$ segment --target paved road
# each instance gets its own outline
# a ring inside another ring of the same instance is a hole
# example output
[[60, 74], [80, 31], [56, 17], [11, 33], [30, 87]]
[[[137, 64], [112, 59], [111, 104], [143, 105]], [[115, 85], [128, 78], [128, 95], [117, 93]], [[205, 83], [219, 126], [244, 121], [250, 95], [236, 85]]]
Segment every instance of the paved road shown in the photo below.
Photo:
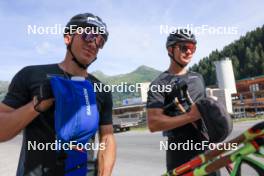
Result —
[[[116, 134], [117, 143], [118, 149], [116, 166], [113, 175], [116, 176], [145, 176], [143, 175], [154, 176], [161, 175], [165, 170], [165, 151], [160, 150], [160, 141], [165, 141], [165, 138], [162, 137], [161, 133], [150, 133], [146, 131], [132, 131], [125, 133], [120, 133]], [[257, 122], [257, 121], [253, 122], [248, 122], [238, 123], [234, 125], [234, 129], [232, 133], [228, 139], [238, 136], [239, 134], [243, 132]], [[248, 176], [256, 176], [249, 168], [245, 167], [246, 168], [241, 170]], [[223, 176], [227, 176], [228, 175], [225, 169], [222, 169], [221, 172]]]
[[[165, 168], [165, 151], [160, 151], [160, 141], [165, 141], [165, 140], [160, 133], [154, 133], [152, 134], [147, 131], [131, 131], [129, 132], [116, 134], [116, 136], [118, 147], [117, 160], [115, 168], [112, 176], [145, 176], [143, 175], [154, 176], [160, 175], [164, 172]], [[20, 135], [12, 140], [4, 143], [0, 143], [0, 176], [14, 176], [18, 162], [19, 152], [21, 146], [21, 142], [22, 136]], [[236, 136], [257, 122], [244, 122], [242, 123], [235, 124], [233, 132], [230, 137], [231, 138]], [[252, 176], [256, 175], [247, 169], [243, 172], [245, 172], [247, 176]], [[227, 175], [225, 170], [222, 170], [223, 175]]]

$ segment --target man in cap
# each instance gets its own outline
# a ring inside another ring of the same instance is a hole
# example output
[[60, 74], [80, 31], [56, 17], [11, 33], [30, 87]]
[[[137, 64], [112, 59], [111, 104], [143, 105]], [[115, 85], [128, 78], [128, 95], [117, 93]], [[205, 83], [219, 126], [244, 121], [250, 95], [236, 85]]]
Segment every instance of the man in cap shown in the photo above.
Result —
[[[172, 117], [165, 113], [164, 107], [168, 106], [175, 98], [175, 97], [171, 95], [171, 91], [153, 91], [152, 87], [171, 85], [171, 89], [176, 86], [181, 89], [187, 85], [189, 94], [193, 102], [200, 100], [205, 97], [205, 87], [203, 79], [201, 75], [187, 70], [186, 66], [190, 63], [196, 50], [196, 44], [197, 42], [194, 34], [190, 31], [186, 29], [178, 29], [170, 34], [167, 39], [166, 47], [170, 58], [170, 65], [168, 69], [157, 77], [151, 84], [148, 92], [147, 107], [147, 112], [148, 126], [151, 132], [163, 131], [163, 135], [168, 138], [168, 150], [166, 150], [166, 162], [167, 170], [169, 171], [183, 164], [204, 151], [202, 148], [200, 150], [194, 149], [184, 149], [181, 147], [184, 145], [177, 145], [186, 143], [193, 144], [201, 143], [208, 140], [207, 136], [200, 131], [201, 123], [201, 115], [196, 105], [192, 104], [189, 112], [184, 112], [184, 107], [180, 105], [180, 107], [175, 109], [176, 115]], [[178, 103], [182, 102], [181, 100], [186, 98], [178, 91], [179, 94], [176, 95]], [[170, 146], [178, 146], [175, 148], [170, 148]]]
[[[93, 83], [100, 83], [100, 81], [90, 74], [87, 69], [90, 64], [96, 60], [99, 50], [102, 49], [108, 37], [108, 33], [106, 25], [99, 17], [89, 13], [84, 13], [73, 16], [65, 27], [64, 36], [64, 41], [67, 47], [67, 51], [64, 60], [60, 63], [46, 65], [28, 66], [19, 71], [14, 77], [9, 87], [8, 92], [4, 99], [0, 105], [0, 141], [6, 141], [11, 139], [17, 135], [23, 130], [23, 137], [22, 146], [17, 173], [18, 176], [26, 175], [30, 176], [53, 175], [67, 175], [64, 171], [65, 163], [63, 162], [68, 156], [62, 157], [58, 151], [49, 149], [47, 150], [28, 150], [30, 143], [53, 143], [56, 139], [54, 116], [54, 98], [50, 98], [41, 100], [36, 96], [39, 92], [39, 86], [46, 80], [49, 75], [62, 75], [69, 78], [75, 76], [83, 77], [87, 80]], [[105, 149], [98, 152], [98, 174], [97, 171], [96, 162], [92, 157], [88, 160], [89, 166], [85, 162], [85, 167], [89, 167], [89, 175], [97, 175], [110, 176], [114, 165], [116, 152], [116, 142], [113, 134], [112, 119], [112, 100], [111, 93], [107, 92], [96, 92], [96, 102], [99, 113], [99, 142], [105, 144]], [[94, 143], [95, 137], [92, 137], [90, 142]]]

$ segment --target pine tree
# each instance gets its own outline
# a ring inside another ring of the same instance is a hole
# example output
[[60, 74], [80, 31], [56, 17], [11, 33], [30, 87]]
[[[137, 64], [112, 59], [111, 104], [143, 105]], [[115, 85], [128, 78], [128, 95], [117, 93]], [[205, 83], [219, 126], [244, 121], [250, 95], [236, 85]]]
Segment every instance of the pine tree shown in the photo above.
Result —
[[228, 45], [224, 47], [222, 51], [215, 50], [211, 52], [208, 57], [205, 57], [199, 61], [199, 63], [192, 66], [190, 70], [198, 72], [204, 76], [205, 81], [206, 85], [216, 84], [215, 67], [214, 62], [222, 59], [228, 56], [232, 60], [234, 73], [236, 79], [240, 79], [255, 76], [264, 74], [264, 26], [257, 28], [253, 31], [249, 32], [244, 36]]

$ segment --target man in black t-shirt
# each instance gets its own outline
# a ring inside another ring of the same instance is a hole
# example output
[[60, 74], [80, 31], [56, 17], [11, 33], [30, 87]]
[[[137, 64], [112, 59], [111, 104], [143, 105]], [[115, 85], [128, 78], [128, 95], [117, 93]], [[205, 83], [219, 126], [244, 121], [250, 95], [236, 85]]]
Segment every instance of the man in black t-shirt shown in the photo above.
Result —
[[[150, 84], [150, 88], [148, 92], [147, 107], [147, 112], [148, 126], [151, 132], [162, 131], [164, 136], [168, 137], [168, 150], [166, 150], [166, 162], [167, 170], [169, 171], [183, 164], [204, 151], [202, 150], [188, 149], [184, 149], [178, 144], [189, 143], [202, 143], [202, 141], [207, 141], [207, 135], [201, 132], [202, 127], [201, 116], [195, 104], [191, 105], [191, 108], [189, 112], [185, 113], [180, 112], [180, 109], [175, 108], [176, 113], [180, 114], [172, 117], [165, 114], [163, 108], [170, 104], [175, 97], [171, 97], [171, 92], [161, 91], [153, 91], [153, 87], [163, 87], [171, 85], [171, 89], [175, 84], [179, 86], [183, 82], [187, 84], [190, 97], [195, 102], [205, 97], [205, 87], [203, 79], [201, 75], [197, 73], [187, 71], [186, 66], [191, 60], [196, 49], [196, 40], [194, 35], [188, 29], [178, 29], [168, 36], [166, 45], [171, 62], [168, 70], [162, 73]], [[180, 99], [184, 98], [180, 93], [176, 97]], [[178, 146], [175, 148], [171, 147], [169, 146]], [[210, 175], [216, 175], [214, 173]]]
[[[16, 136], [19, 132], [23, 130], [23, 139], [17, 174], [19, 176], [25, 175], [30, 176], [39, 176], [43, 175], [58, 176], [64, 175], [64, 165], [60, 161], [64, 159], [57, 151], [51, 150], [28, 150], [29, 146], [29, 142], [44, 143], [54, 143], [56, 138], [56, 133], [54, 127], [54, 99], [51, 98], [41, 101], [35, 97], [39, 92], [39, 86], [46, 80], [49, 75], [61, 75], [69, 78], [73, 76], [77, 76], [84, 77], [92, 83], [101, 83], [93, 75], [89, 74], [87, 68], [96, 58], [98, 52], [107, 40], [108, 34], [106, 25], [99, 17], [89, 13], [84, 13], [72, 17], [65, 28], [64, 41], [67, 47], [67, 51], [64, 60], [58, 64], [31, 66], [26, 67], [19, 71], [14, 77], [10, 85], [6, 96], [0, 105], [0, 141], [6, 141]], [[99, 142], [105, 144], [105, 150], [98, 150], [98, 172], [96, 168], [97, 162], [91, 158], [89, 162], [88, 166], [91, 171], [88, 175], [97, 175], [110, 176], [114, 165], [116, 152], [116, 142], [113, 134], [112, 119], [112, 97], [110, 92], [98, 92], [96, 94], [96, 101], [99, 114]], [[94, 30], [98, 31], [99, 28], [100, 33], [91, 32], [90, 30]], [[90, 142], [94, 143], [94, 136]], [[92, 147], [94, 150], [96, 147]]]

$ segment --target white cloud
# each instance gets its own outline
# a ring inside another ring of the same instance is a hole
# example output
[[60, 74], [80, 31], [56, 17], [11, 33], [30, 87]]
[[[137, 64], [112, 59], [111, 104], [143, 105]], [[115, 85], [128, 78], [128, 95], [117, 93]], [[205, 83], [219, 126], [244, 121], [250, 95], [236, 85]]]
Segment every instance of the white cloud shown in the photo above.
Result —
[[55, 47], [50, 43], [45, 41], [46, 42], [43, 42], [36, 46], [35, 48], [37, 52], [38, 53], [44, 55], [51, 52], [53, 50], [51, 49]]
[[[160, 33], [160, 24], [166, 24], [176, 26], [182, 24], [204, 25], [202, 24], [223, 26], [233, 25], [239, 27], [239, 34], [235, 36], [216, 36], [212, 35], [198, 36], [198, 44], [197, 51], [194, 57], [194, 62], [198, 62], [202, 58], [206, 56], [213, 50], [220, 49], [247, 32], [263, 24], [264, 18], [262, 11], [263, 1], [254, 0], [249, 3], [245, 0], [240, 1], [240, 3], [228, 1], [229, 0], [213, 2], [201, 1], [198, 5], [188, 0], [183, 2], [182, 0], [168, 1], [156, 1], [144, 0], [140, 3], [134, 3], [129, 1], [97, 0], [89, 3], [88, 9], [86, 6], [87, 2], [82, 0], [78, 0], [72, 6], [68, 6], [69, 3], [51, 3], [51, 0], [36, 2], [31, 0], [28, 2], [22, 2], [16, 3], [12, 6], [5, 2], [0, 2], [0, 20], [7, 26], [11, 26], [10, 31], [0, 31], [6, 35], [1, 36], [5, 44], [0, 44], [1, 51], [0, 56], [1, 59], [8, 58], [1, 63], [0, 70], [8, 68], [12, 66], [16, 68], [26, 65], [51, 63], [63, 59], [65, 52], [65, 46], [61, 35], [57, 36], [30, 36], [25, 34], [27, 24], [49, 25], [56, 24], [66, 24], [70, 17], [75, 14], [88, 11], [100, 16], [108, 25], [110, 32], [109, 40], [103, 50], [99, 52], [98, 60], [92, 65], [91, 69], [101, 70], [107, 74], [114, 74], [125, 73], [133, 70], [140, 65], [147, 65], [163, 71], [168, 67], [169, 61], [166, 51], [165, 44], [167, 35]], [[0, 80], [8, 75], [3, 73], [0, 76]], [[178, 8], [183, 5], [187, 7], [185, 8]], [[10, 75], [14, 74], [12, 69]], [[34, 16], [30, 15], [34, 12]]]

